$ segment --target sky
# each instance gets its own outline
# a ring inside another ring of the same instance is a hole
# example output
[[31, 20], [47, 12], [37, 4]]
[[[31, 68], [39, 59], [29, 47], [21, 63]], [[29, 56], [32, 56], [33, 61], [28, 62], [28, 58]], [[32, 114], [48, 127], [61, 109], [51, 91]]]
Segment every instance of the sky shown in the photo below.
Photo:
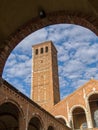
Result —
[[78, 88], [83, 85], [91, 79], [91, 78], [98, 79], [98, 38], [93, 32], [86, 28], [77, 25], [67, 24], [58, 24], [56, 25], [51, 25], [34, 32], [21, 41], [11, 53], [7, 60], [4, 68], [2, 77], [16, 88], [23, 92], [26, 96], [30, 97], [31, 81], [31, 76], [32, 56], [32, 45], [51, 40], [54, 44], [58, 52], [58, 61], [59, 77], [60, 91], [61, 99], [62, 99], [73, 92]]

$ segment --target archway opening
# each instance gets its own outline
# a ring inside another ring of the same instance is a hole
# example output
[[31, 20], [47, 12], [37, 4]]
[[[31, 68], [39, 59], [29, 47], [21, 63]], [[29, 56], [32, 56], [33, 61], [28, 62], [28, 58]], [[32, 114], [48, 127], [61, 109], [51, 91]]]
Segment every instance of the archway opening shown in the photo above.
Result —
[[54, 130], [53, 126], [49, 126], [47, 130]]
[[58, 120], [65, 125], [66, 125], [66, 121], [61, 117], [56, 117], [57, 119]]
[[17, 107], [13, 104], [9, 102], [5, 103], [0, 106], [0, 130], [19, 130], [19, 111]]
[[73, 125], [74, 129], [87, 128], [87, 124], [85, 112], [83, 108], [79, 107], [78, 107], [74, 109], [72, 113], [73, 117]]
[[35, 117], [33, 117], [30, 121], [28, 126], [28, 130], [42, 130], [42, 125], [39, 118]]
[[[30, 97], [31, 75], [32, 69], [31, 71], [32, 65], [32, 45], [46, 41], [52, 40], [54, 44], [58, 51], [59, 77], [60, 84], [61, 98], [62, 99], [66, 96], [70, 94], [74, 91], [80, 86], [81, 86], [93, 77], [94, 79], [98, 79], [97, 70], [97, 59], [98, 55], [97, 51], [98, 45], [98, 38], [89, 30], [80, 26], [75, 25], [71, 24], [57, 24], [55, 25], [47, 26], [31, 34], [18, 44], [18, 45], [13, 51], [9, 57], [5, 65], [3, 76], [4, 79], [21, 91]], [[70, 90], [69, 88], [70, 85]]]
[[93, 124], [93, 127], [97, 127], [98, 129], [98, 94], [94, 94], [90, 96], [89, 99], [90, 110]]

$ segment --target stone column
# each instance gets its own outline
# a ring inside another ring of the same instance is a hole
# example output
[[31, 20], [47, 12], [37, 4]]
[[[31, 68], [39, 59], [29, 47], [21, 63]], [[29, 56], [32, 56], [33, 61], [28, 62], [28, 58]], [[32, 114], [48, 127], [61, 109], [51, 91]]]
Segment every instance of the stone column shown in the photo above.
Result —
[[73, 130], [74, 130], [74, 125], [73, 116], [71, 112], [69, 115], [69, 127]]
[[67, 114], [68, 118], [68, 122], [66, 122], [67, 125], [70, 129], [72, 127], [70, 123], [71, 118], [72, 120], [72, 115], [70, 113], [69, 106], [68, 102], [66, 102], [67, 110], [68, 116]]
[[93, 128], [93, 124], [92, 121], [90, 108], [89, 103], [87, 97], [85, 97], [86, 108], [87, 110], [86, 115], [88, 128]]

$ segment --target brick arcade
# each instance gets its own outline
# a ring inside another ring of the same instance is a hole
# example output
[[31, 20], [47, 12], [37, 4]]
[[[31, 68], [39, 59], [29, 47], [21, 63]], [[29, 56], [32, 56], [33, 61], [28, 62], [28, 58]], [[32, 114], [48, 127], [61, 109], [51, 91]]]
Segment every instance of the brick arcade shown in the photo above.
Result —
[[[94, 130], [98, 128], [98, 81], [93, 79], [92, 79], [64, 99], [60, 101], [59, 85], [58, 74], [57, 51], [52, 42], [50, 41], [39, 44], [33, 46], [33, 51], [32, 80], [31, 99], [30, 99], [23, 94], [1, 78], [0, 83], [0, 130]], [[79, 100], [76, 99], [78, 98]]]

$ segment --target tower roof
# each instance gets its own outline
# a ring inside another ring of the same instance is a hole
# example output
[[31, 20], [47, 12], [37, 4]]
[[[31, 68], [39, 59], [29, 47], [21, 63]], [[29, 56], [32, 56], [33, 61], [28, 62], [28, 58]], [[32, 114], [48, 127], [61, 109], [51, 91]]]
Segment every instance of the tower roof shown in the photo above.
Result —
[[46, 41], [44, 42], [32, 45], [32, 48], [36, 48], [41, 47], [47, 45], [51, 44], [50, 45], [56, 50], [57, 53], [57, 50], [55, 46], [52, 41]]

